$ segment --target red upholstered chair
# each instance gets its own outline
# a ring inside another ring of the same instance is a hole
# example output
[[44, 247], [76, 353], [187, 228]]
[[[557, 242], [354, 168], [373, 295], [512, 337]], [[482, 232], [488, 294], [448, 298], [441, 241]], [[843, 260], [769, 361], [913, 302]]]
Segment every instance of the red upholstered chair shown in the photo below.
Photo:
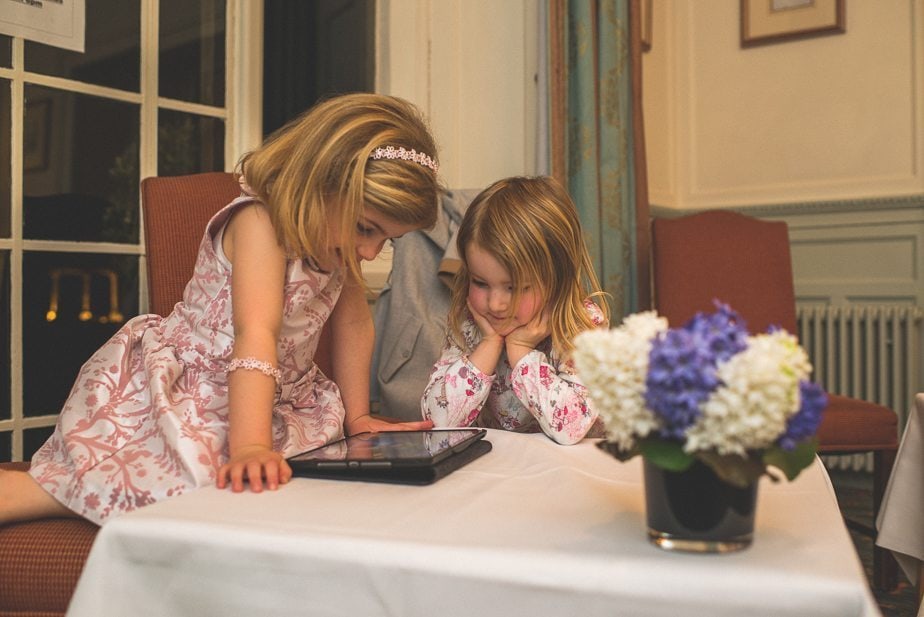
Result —
[[[654, 219], [652, 233], [653, 296], [656, 308], [674, 326], [683, 324], [698, 311], [714, 311], [713, 299], [717, 298], [729, 304], [742, 315], [752, 333], [763, 332], [771, 325], [777, 325], [797, 335], [796, 305], [787, 225], [783, 222], [764, 221], [729, 211], [708, 211], [679, 218]], [[820, 453], [833, 454], [872, 452], [874, 456], [873, 517], [877, 514], [891, 471], [898, 446], [897, 417], [893, 411], [874, 403], [831, 394], [819, 431]], [[896, 564], [888, 551], [874, 547], [874, 584], [881, 589], [893, 589], [897, 582]], [[874, 528], [848, 520], [848, 526], [874, 537]]]
[[191, 278], [200, 242], [207, 223], [218, 210], [240, 195], [240, 187], [233, 173], [211, 172], [183, 176], [146, 178], [141, 183], [141, 191], [147, 264], [150, 313], [168, 315], [181, 298], [186, 285]]
[[[198, 248], [206, 223], [214, 213], [240, 194], [239, 185], [231, 173], [204, 173], [189, 176], [148, 178], [142, 181], [141, 189], [147, 250], [148, 278], [151, 312], [166, 315], [181, 298], [184, 287], [191, 277]], [[98, 529], [96, 525], [82, 519], [59, 518], [25, 522], [0, 527], [0, 617], [49, 617], [64, 614]], [[3, 463], [2, 468], [27, 469], [29, 463]]]
[[[167, 315], [181, 298], [186, 285], [192, 276], [200, 241], [206, 225], [214, 213], [240, 195], [240, 187], [233, 173], [212, 172], [183, 176], [146, 178], [141, 183], [148, 275], [149, 302], [152, 313]], [[322, 331], [315, 359], [322, 371], [330, 376], [329, 328]]]

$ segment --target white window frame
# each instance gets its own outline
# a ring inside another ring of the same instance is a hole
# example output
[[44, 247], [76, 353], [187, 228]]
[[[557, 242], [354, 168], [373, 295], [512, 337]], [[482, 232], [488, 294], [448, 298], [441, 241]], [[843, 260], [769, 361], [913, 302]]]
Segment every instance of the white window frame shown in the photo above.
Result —
[[[226, 0], [226, 90], [224, 108], [158, 97], [158, 28], [159, 0], [139, 0], [141, 4], [141, 75], [140, 92], [135, 93], [85, 83], [70, 79], [31, 73], [24, 70], [24, 40], [18, 37], [12, 39], [12, 68], [0, 68], [0, 77], [11, 84], [11, 213], [11, 238], [0, 238], [0, 250], [10, 252], [11, 311], [9, 365], [11, 383], [10, 418], [0, 420], [0, 432], [12, 434], [12, 460], [19, 461], [23, 456], [23, 432], [28, 429], [54, 426], [59, 410], [49, 410], [46, 415], [25, 417], [23, 408], [22, 271], [24, 253], [58, 251], [81, 253], [139, 255], [139, 306], [142, 313], [148, 307], [144, 234], [142, 228], [138, 244], [33, 240], [22, 238], [22, 200], [23, 194], [22, 125], [25, 84], [44, 86], [140, 105], [139, 165], [140, 179], [157, 174], [157, 121], [159, 108], [219, 118], [225, 121], [225, 167], [229, 172], [243, 153], [258, 145], [262, 139], [262, 116], [263, 0]], [[93, 19], [92, 12], [87, 14], [87, 19]]]

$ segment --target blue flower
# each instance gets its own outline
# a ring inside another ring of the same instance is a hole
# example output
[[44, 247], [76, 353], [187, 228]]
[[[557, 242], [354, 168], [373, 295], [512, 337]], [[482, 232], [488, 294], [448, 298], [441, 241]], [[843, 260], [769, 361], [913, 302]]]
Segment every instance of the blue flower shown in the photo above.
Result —
[[828, 400], [825, 391], [818, 385], [811, 382], [803, 381], [799, 384], [800, 388], [801, 408], [787, 420], [786, 432], [776, 441], [783, 450], [792, 450], [801, 441], [814, 435], [821, 421], [823, 411], [827, 405]]
[[741, 317], [727, 305], [716, 301], [717, 312], [710, 314], [698, 313], [681, 328], [670, 330], [654, 339], [649, 357], [649, 369], [646, 381], [645, 403], [663, 422], [659, 433], [665, 438], [683, 441], [686, 429], [696, 421], [700, 414], [699, 406], [721, 383], [716, 374], [718, 364], [747, 348], [747, 331]]

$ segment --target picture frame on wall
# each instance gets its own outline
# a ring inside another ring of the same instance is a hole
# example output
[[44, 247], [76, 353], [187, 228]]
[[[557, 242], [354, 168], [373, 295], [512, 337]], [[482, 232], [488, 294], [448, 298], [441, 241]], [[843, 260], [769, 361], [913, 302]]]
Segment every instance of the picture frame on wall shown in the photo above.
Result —
[[846, 0], [740, 0], [741, 30], [741, 47], [749, 47], [817, 36], [846, 33]]

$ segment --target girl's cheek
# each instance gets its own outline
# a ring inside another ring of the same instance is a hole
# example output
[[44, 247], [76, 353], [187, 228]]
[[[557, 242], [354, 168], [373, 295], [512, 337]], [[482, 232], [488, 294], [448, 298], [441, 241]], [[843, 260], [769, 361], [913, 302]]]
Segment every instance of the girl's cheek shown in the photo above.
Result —
[[540, 303], [538, 299], [535, 295], [531, 294], [527, 297], [522, 298], [519, 307], [517, 318], [523, 323], [527, 323], [534, 318], [540, 307]]
[[479, 293], [480, 290], [473, 286], [470, 286], [468, 293], [468, 300], [475, 308], [479, 310], [481, 309], [480, 305], [481, 299], [482, 294]]

